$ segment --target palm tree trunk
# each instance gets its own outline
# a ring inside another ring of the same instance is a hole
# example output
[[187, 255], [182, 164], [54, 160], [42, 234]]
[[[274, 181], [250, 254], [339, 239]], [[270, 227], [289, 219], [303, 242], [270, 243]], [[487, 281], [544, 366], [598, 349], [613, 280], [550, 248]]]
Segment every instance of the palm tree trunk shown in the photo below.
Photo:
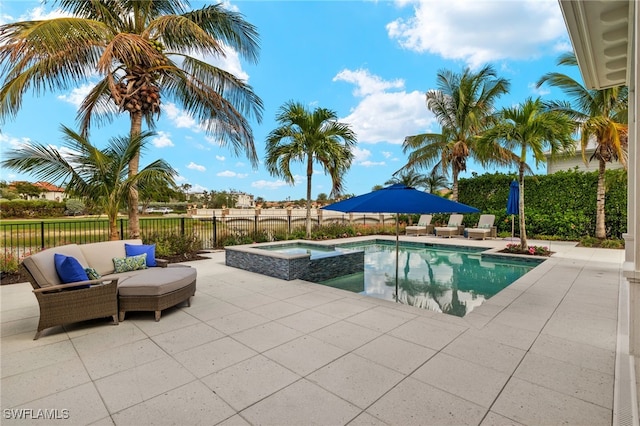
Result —
[[[128, 207], [129, 229], [129, 234], [128, 238], [133, 239], [140, 237], [139, 218], [138, 205], [139, 207], [139, 196], [137, 188], [137, 185], [133, 184], [129, 192]], [[131, 121], [130, 134], [132, 138], [140, 134], [142, 126], [142, 112], [136, 112], [130, 114]], [[129, 161], [128, 171], [128, 175], [130, 178], [138, 174], [140, 155], [139, 152]]]
[[109, 217], [109, 221], [110, 239], [111, 241], [115, 241], [120, 239], [119, 231], [117, 225], [117, 212], [115, 217]]
[[522, 250], [526, 250], [528, 246], [527, 239], [525, 223], [524, 183], [524, 171], [525, 163], [520, 161], [519, 172], [519, 216], [520, 238], [520, 243]]
[[597, 188], [596, 209], [596, 238], [602, 239], [606, 239], [605, 214], [605, 181], [606, 163], [603, 159], [599, 159], [599, 164]]
[[311, 155], [309, 155], [307, 167], [307, 188], [306, 197], [307, 195], [306, 204], [306, 238], [309, 239], [311, 238], [311, 185], [313, 169], [313, 159]]
[[459, 171], [457, 170], [453, 170], [452, 174], [452, 178], [453, 182], [452, 183], [452, 200], [457, 202], [458, 200], [458, 177]]

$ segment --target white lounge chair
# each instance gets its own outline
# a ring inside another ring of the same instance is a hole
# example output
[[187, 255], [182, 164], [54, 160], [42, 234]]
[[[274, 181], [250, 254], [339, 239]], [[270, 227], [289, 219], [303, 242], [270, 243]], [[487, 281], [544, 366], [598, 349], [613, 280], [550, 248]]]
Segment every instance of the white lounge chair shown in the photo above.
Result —
[[451, 214], [448, 223], [446, 227], [435, 227], [435, 236], [450, 237], [463, 234], [464, 227], [462, 226], [463, 216], [462, 214]]
[[466, 229], [468, 239], [469, 238], [481, 239], [483, 240], [487, 238], [497, 238], [497, 230], [494, 225], [495, 219], [495, 215], [481, 215], [478, 223], [475, 228], [470, 228]]
[[421, 215], [417, 225], [407, 226], [405, 230], [406, 235], [414, 235], [418, 236], [421, 234], [428, 235], [433, 228], [434, 227], [430, 223], [432, 219], [432, 215]]

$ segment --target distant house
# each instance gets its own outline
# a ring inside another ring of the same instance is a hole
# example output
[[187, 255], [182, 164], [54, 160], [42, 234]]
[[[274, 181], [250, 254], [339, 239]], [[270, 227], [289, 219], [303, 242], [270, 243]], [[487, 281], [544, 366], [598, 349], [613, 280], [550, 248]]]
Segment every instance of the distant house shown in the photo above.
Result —
[[236, 208], [251, 208], [255, 207], [254, 196], [252, 195], [240, 192], [233, 192], [230, 194], [236, 197], [236, 205], [235, 203]]
[[[30, 184], [40, 189], [40, 195], [20, 194], [23, 199], [32, 200], [38, 200], [38, 199], [54, 201], [61, 202], [65, 199], [65, 190], [62, 188], [47, 182], [41, 181]], [[19, 181], [21, 182], [13, 182], [9, 184], [9, 188], [14, 190], [19, 191], [20, 184], [29, 184], [29, 182]]]
[[59, 187], [47, 182], [39, 181], [34, 184], [34, 186], [40, 187], [43, 191], [39, 199], [44, 199], [52, 201], [62, 202], [65, 198], [65, 191], [63, 188]]
[[[598, 163], [595, 159], [587, 164], [583, 161], [581, 146], [579, 141], [576, 141], [576, 150], [574, 156], [568, 157], [551, 159], [549, 152], [545, 153], [547, 164], [547, 174], [552, 174], [560, 171], [575, 170], [589, 172], [598, 171]], [[587, 146], [585, 152], [585, 156], [588, 162], [595, 150], [596, 146], [595, 140], [591, 140]], [[615, 162], [607, 163], [607, 170], [623, 168], [622, 164], [616, 160]]]

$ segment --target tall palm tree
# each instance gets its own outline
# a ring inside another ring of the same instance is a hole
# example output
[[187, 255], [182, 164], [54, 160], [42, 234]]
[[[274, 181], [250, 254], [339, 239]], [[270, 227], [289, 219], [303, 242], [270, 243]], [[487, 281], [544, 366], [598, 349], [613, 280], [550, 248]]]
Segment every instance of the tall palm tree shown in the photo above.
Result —
[[[244, 20], [243, 15], [223, 9], [222, 4], [208, 5], [196, 10], [188, 10], [187, 0], [51, 0], [64, 12], [72, 16], [45, 20], [10, 23], [0, 26], [0, 66], [3, 70], [3, 80], [0, 87], [0, 120], [15, 116], [21, 107], [23, 95], [31, 88], [38, 96], [47, 89], [56, 90], [73, 88], [98, 76], [99, 80], [82, 102], [77, 117], [82, 134], [87, 136], [92, 123], [110, 122], [119, 114], [129, 114], [131, 139], [141, 133], [143, 119], [150, 129], [161, 112], [161, 95], [175, 102], [196, 118], [205, 132], [218, 138], [221, 144], [230, 145], [236, 154], [244, 151], [255, 167], [257, 160], [252, 131], [246, 116], [261, 120], [262, 102], [249, 85], [232, 74], [191, 55], [223, 57], [228, 46], [250, 61], [257, 62], [258, 35], [255, 27]], [[130, 188], [128, 207], [130, 236], [139, 237], [138, 192], [134, 183]], [[139, 169], [139, 152], [130, 159], [129, 174], [132, 178]]]
[[406, 186], [414, 188], [426, 188], [428, 183], [426, 176], [418, 173], [417, 171], [408, 169], [410, 170], [402, 170], [397, 173], [395, 173], [393, 177], [385, 182], [385, 185], [398, 184], [403, 184]]
[[450, 167], [452, 175], [452, 199], [458, 201], [458, 177], [461, 172], [465, 171], [468, 157], [475, 158], [486, 164], [503, 161], [504, 156], [500, 154], [499, 149], [487, 156], [481, 158], [475, 150], [475, 137], [483, 131], [491, 121], [497, 99], [509, 91], [509, 81], [498, 77], [495, 71], [489, 64], [475, 73], [468, 68], [460, 75], [447, 70], [439, 71], [437, 76], [438, 90], [429, 90], [426, 95], [427, 108], [433, 112], [441, 127], [441, 133], [429, 133], [405, 137], [402, 150], [409, 155], [405, 168], [426, 167], [439, 162], [446, 177]]
[[[619, 161], [625, 169], [627, 156], [626, 147], [628, 140], [628, 88], [624, 86], [618, 86], [597, 90], [588, 90], [580, 83], [571, 77], [561, 73], [554, 72], [543, 75], [537, 83], [538, 87], [546, 83], [561, 88], [570, 99], [570, 102], [551, 102], [547, 105], [552, 109], [566, 114], [577, 122], [581, 133], [581, 147], [584, 162], [598, 160], [598, 177], [596, 203], [596, 227], [595, 232], [596, 238], [606, 239], [605, 214], [605, 175], [607, 162]], [[577, 66], [577, 60], [574, 53], [570, 52], [559, 56], [558, 65]], [[595, 151], [587, 161], [586, 151], [592, 138], [596, 143]]]
[[332, 179], [332, 188], [330, 196], [334, 198], [338, 197], [343, 189], [343, 177], [351, 165], [353, 157], [352, 149], [357, 143], [356, 135], [347, 124], [338, 122], [336, 112], [323, 108], [317, 108], [312, 112], [308, 110], [300, 103], [290, 101], [281, 106], [276, 116], [279, 127], [270, 132], [267, 138], [265, 166], [271, 175], [281, 177], [288, 183], [294, 184], [294, 177], [291, 171], [291, 162], [297, 161], [306, 163], [306, 176], [307, 180], [306, 197], [306, 234], [309, 239], [311, 235], [311, 188], [313, 169], [313, 164], [319, 164]]
[[140, 187], [160, 185], [175, 187], [174, 177], [177, 173], [165, 160], [156, 160], [133, 175], [129, 174], [129, 165], [132, 157], [139, 155], [151, 133], [144, 132], [131, 137], [112, 138], [107, 148], [102, 151], [90, 143], [88, 139], [63, 125], [64, 143], [68, 153], [63, 153], [48, 145], [31, 142], [11, 152], [0, 164], [4, 167], [33, 175], [39, 179], [55, 182], [60, 181], [66, 182], [66, 193], [73, 197], [83, 198], [104, 209], [108, 217], [111, 241], [120, 239], [117, 223], [118, 212], [126, 205], [127, 196], [131, 187], [135, 185]]
[[531, 169], [527, 162], [527, 156], [530, 151], [533, 155], [536, 165], [546, 160], [545, 151], [549, 151], [552, 157], [562, 154], [570, 153], [574, 146], [572, 136], [575, 126], [574, 122], [564, 114], [546, 109], [541, 100], [528, 98], [521, 104], [514, 107], [504, 108], [497, 114], [498, 120], [495, 125], [485, 131], [478, 141], [478, 150], [492, 150], [496, 143], [508, 152], [512, 153], [511, 158], [517, 158], [519, 187], [520, 188], [519, 203], [520, 243], [522, 249], [526, 249], [528, 245], [525, 224], [525, 194], [524, 179], [525, 173], [530, 173]]

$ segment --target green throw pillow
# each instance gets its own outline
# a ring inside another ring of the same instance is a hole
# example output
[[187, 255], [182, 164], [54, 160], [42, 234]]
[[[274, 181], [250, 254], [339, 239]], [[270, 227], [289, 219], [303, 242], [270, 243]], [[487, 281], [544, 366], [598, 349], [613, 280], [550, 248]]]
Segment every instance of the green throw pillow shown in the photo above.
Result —
[[481, 224], [479, 228], [485, 229], [489, 229], [490, 227], [490, 225], [488, 224]]
[[91, 280], [97, 280], [101, 278], [101, 276], [97, 271], [95, 268], [88, 267], [84, 269], [90, 281]]
[[447, 225], [449, 226], [447, 227], [457, 227], [457, 223], [451, 223]]
[[133, 271], [147, 268], [146, 263], [146, 258], [148, 254], [144, 253], [139, 255], [122, 258], [113, 258], [114, 268], [114, 272], [117, 273]]

